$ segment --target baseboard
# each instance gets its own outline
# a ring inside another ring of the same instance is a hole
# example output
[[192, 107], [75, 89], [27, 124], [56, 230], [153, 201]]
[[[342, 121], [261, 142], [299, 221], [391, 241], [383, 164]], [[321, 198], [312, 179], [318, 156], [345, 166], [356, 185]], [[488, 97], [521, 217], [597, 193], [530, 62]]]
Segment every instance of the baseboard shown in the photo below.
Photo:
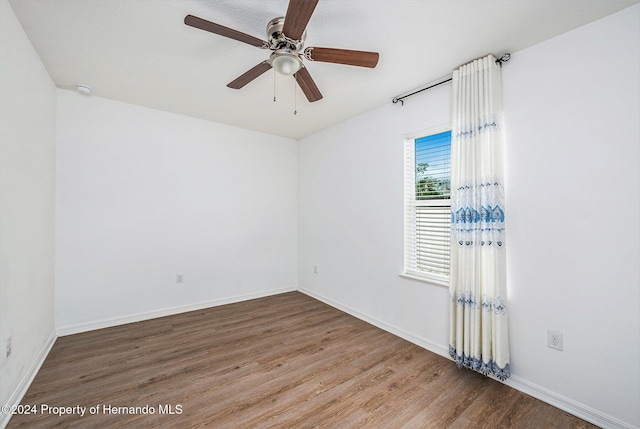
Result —
[[504, 382], [511, 387], [569, 413], [598, 426], [605, 429], [640, 429], [640, 427], [628, 423], [574, 400], [514, 375]]
[[296, 286], [281, 288], [224, 298], [185, 305], [138, 313], [121, 317], [110, 318], [78, 324], [57, 327], [57, 336], [65, 336], [95, 330], [162, 317], [228, 304], [289, 292], [297, 290]]
[[[15, 406], [19, 405], [21, 401], [52, 348], [57, 338], [56, 333], [52, 332], [46, 341], [38, 354], [32, 362], [30, 366], [6, 404], [0, 404], [2, 405]], [[5, 428], [11, 418], [11, 414], [0, 413], [0, 427], [1, 429]]]
[[372, 316], [339, 303], [319, 294], [307, 289], [299, 287], [298, 291], [340, 310], [357, 318], [406, 340], [421, 347], [439, 355], [449, 358], [448, 347], [436, 343], [421, 337], [419, 337], [403, 329], [380, 320]]
[[[513, 388], [591, 423], [606, 429], [640, 429], [640, 427], [628, 423], [564, 396], [512, 374], [504, 383]], [[299, 286], [298, 291], [384, 330], [432, 352], [450, 359], [448, 352], [448, 347], [417, 336], [398, 327], [382, 321], [372, 316], [339, 303], [331, 299]], [[499, 382], [498, 378], [492, 377]]]

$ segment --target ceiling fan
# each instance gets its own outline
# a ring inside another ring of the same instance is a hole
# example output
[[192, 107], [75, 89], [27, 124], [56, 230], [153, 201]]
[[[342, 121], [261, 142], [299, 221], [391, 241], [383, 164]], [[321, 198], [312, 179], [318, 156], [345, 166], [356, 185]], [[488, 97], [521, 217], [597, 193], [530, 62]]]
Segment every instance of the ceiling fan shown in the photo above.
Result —
[[314, 102], [322, 99], [322, 95], [310, 75], [303, 62], [303, 57], [307, 60], [373, 68], [377, 65], [379, 54], [374, 52], [318, 47], [308, 47], [303, 50], [306, 33], [306, 27], [319, 0], [290, 0], [288, 6], [285, 17], [274, 18], [267, 25], [267, 41], [255, 37], [192, 15], [187, 15], [184, 20], [185, 24], [200, 29], [207, 31], [264, 49], [268, 49], [272, 51], [268, 60], [261, 62], [228, 84], [229, 88], [240, 89], [271, 68], [284, 75], [292, 75], [309, 101]]

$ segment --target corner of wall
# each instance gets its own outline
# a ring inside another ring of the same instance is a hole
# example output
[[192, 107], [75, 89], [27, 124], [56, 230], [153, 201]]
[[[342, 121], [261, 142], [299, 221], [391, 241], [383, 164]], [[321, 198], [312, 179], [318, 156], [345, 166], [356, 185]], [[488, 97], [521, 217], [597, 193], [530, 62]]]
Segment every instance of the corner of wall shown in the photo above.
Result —
[[[2, 355], [0, 361], [0, 404], [18, 403], [55, 340], [54, 327], [54, 246], [56, 94], [54, 84], [7, 0], [0, 0], [0, 91], [0, 121], [0, 229], [0, 348]], [[11, 353], [8, 357], [4, 349], [11, 338]]]

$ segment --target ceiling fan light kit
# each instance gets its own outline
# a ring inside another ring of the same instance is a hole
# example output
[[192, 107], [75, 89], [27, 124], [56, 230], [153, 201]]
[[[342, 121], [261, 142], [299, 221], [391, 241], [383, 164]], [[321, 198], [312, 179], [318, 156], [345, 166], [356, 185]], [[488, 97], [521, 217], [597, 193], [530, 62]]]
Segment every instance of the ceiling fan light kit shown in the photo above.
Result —
[[286, 49], [282, 49], [273, 52], [270, 56], [269, 62], [272, 68], [273, 68], [279, 73], [285, 75], [292, 75], [298, 72], [302, 66], [302, 61], [296, 52], [292, 52]]
[[322, 95], [315, 84], [303, 62], [303, 58], [307, 60], [373, 68], [377, 65], [379, 54], [375, 52], [348, 50], [343, 49], [310, 47], [303, 50], [306, 33], [306, 27], [319, 0], [290, 0], [285, 17], [278, 17], [271, 20], [267, 25], [267, 42], [255, 37], [227, 27], [188, 14], [183, 22], [187, 25], [207, 31], [264, 49], [268, 49], [272, 51], [268, 59], [255, 66], [231, 82], [227, 86], [234, 89], [240, 89], [267, 71], [272, 68], [277, 72], [284, 75], [293, 76], [310, 103], [322, 99]]

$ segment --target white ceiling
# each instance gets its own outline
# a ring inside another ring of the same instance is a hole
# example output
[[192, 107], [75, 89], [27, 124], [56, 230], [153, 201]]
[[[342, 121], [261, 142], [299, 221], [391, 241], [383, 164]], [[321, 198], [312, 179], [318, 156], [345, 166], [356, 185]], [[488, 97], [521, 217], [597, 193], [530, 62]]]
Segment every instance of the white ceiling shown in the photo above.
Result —
[[[273, 102], [275, 72], [269, 71], [240, 90], [227, 88], [226, 84], [268, 57], [268, 51], [187, 26], [183, 22], [185, 15], [191, 14], [263, 39], [269, 19], [286, 14], [287, 0], [8, 0], [57, 86], [69, 90], [79, 83], [89, 85], [97, 96], [297, 139], [387, 103], [395, 96], [450, 73], [453, 68], [483, 55], [517, 51], [620, 10], [640, 0], [320, 0], [308, 25], [306, 46], [314, 46], [376, 51], [380, 53], [380, 61], [375, 69], [305, 61], [306, 66], [325, 98], [310, 104], [299, 89], [295, 90], [298, 114], [294, 116], [294, 82], [291, 77], [275, 76], [277, 102]], [[511, 61], [518, 61], [516, 53]]]

